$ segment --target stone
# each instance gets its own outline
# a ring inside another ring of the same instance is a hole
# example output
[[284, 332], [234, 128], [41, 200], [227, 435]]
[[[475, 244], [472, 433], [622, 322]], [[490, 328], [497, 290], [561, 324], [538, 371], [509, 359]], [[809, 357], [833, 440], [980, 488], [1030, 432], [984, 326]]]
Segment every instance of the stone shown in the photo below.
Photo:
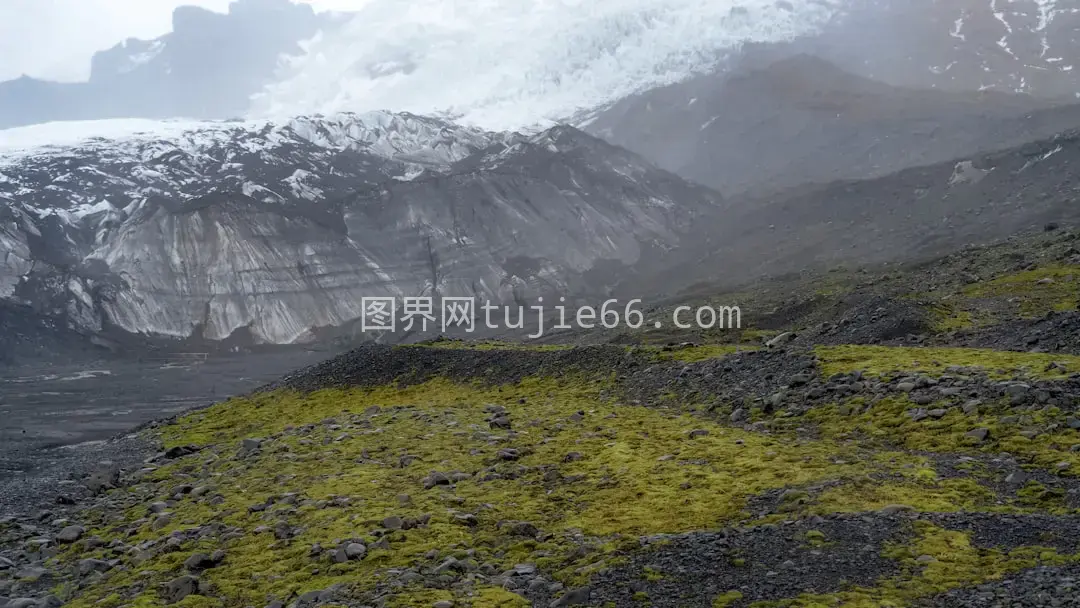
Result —
[[591, 588], [586, 586], [569, 591], [557, 599], [550, 604], [550, 608], [561, 608], [567, 606], [579, 605], [588, 603], [591, 595]]
[[193, 571], [199, 571], [213, 567], [215, 563], [211, 556], [205, 553], [195, 553], [188, 558], [184, 563], [184, 567], [188, 570]]
[[432, 471], [424, 480], [423, 483], [425, 489], [430, 489], [438, 485], [450, 485], [451, 483], [450, 478], [444, 473], [436, 471]]
[[343, 550], [344, 555], [349, 559], [361, 559], [367, 554], [367, 548], [361, 543], [352, 542], [346, 545]]
[[104, 572], [110, 569], [111, 565], [107, 561], [96, 559], [83, 559], [78, 562], [77, 567], [80, 575], [85, 576], [93, 572]]
[[403, 522], [402, 518], [396, 516], [392, 516], [384, 519], [382, 523], [383, 527], [389, 530], [400, 530], [403, 526]]
[[1009, 397], [1011, 404], [1016, 405], [1024, 403], [1029, 399], [1031, 392], [1031, 386], [1022, 383], [1010, 384], [1005, 390], [1005, 394]]
[[498, 458], [504, 461], [515, 461], [520, 459], [521, 455], [519, 450], [511, 448], [507, 448], [498, 450], [497, 455]]
[[1029, 475], [1025, 472], [1021, 470], [1017, 470], [1010, 473], [1005, 479], [1005, 483], [1012, 485], [1021, 485], [1027, 482]]
[[79, 540], [85, 532], [85, 529], [80, 526], [75, 525], [71, 525], [64, 528], [56, 535], [54, 539], [57, 543], [68, 544], [73, 543]]
[[990, 434], [990, 430], [986, 428], [977, 428], [965, 433], [964, 437], [975, 440], [977, 442], [983, 442], [988, 438]]
[[801, 373], [793, 376], [789, 379], [789, 385], [795, 387], [804, 385], [809, 383], [813, 380], [813, 376], [809, 374]]
[[199, 579], [193, 576], [185, 575], [172, 580], [166, 584], [164, 596], [167, 603], [176, 603], [191, 595], [198, 594], [200, 583]]

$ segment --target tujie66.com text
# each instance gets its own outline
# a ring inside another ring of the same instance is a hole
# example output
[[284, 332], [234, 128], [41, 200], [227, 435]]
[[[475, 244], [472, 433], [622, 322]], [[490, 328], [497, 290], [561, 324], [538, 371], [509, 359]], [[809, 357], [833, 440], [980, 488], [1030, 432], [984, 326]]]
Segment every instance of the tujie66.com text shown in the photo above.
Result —
[[[655, 318], [647, 318], [640, 299], [633, 299], [624, 304], [616, 299], [607, 300], [598, 307], [588, 306], [570, 308], [565, 305], [565, 298], [559, 298], [559, 304], [548, 307], [541, 296], [533, 306], [511, 306], [484, 301], [480, 304], [476, 297], [406, 297], [401, 298], [401, 307], [395, 297], [362, 297], [362, 330], [366, 332], [425, 331], [436, 328], [444, 332], [455, 328], [471, 334], [480, 323], [489, 330], [510, 329], [524, 329], [527, 322], [535, 323], [535, 333], [529, 334], [530, 339], [541, 337], [546, 330], [594, 329], [600, 327], [607, 329], [652, 327], [658, 329], [670, 325], [679, 329], [741, 329], [741, 309], [737, 306], [677, 306], [668, 313], [654, 312]], [[545, 322], [554, 323], [545, 329]]]

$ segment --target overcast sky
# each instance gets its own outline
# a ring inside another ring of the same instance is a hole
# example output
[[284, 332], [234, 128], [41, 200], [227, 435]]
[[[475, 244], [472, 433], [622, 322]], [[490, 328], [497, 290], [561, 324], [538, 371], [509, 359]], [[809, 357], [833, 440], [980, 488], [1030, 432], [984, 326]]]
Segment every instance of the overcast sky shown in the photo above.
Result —
[[[105, 49], [129, 37], [154, 38], [169, 31], [172, 10], [181, 4], [197, 5], [221, 12], [227, 11], [229, 0], [0, 0], [0, 81], [16, 78], [23, 74], [43, 78], [67, 81], [85, 80], [89, 76], [90, 58], [95, 51]], [[365, 0], [304, 0], [319, 9], [339, 10], [360, 4]]]

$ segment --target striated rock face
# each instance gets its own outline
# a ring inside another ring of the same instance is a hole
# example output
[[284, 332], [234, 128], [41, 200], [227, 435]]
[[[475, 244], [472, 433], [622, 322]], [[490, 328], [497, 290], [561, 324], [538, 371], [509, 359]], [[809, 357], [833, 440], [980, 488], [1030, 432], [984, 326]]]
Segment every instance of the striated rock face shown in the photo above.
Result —
[[294, 119], [284, 124], [202, 123], [177, 127], [171, 136], [135, 134], [47, 148], [0, 151], [0, 299], [21, 303], [76, 330], [218, 340], [244, 332], [257, 343], [294, 343], [312, 339], [316, 329], [343, 326], [360, 317], [363, 296], [470, 295], [504, 301], [547, 293], [574, 295], [603, 286], [594, 280], [622, 265], [635, 263], [648, 251], [673, 247], [698, 212], [719, 205], [719, 195], [650, 166], [639, 157], [565, 126], [533, 136], [488, 133], [406, 114], [375, 113]]

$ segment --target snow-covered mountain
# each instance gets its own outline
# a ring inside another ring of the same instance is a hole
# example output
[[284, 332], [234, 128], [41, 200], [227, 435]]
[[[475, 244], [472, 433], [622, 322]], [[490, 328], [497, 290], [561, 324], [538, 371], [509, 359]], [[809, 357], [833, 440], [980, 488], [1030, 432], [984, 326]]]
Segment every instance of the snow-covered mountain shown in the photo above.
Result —
[[699, 211], [718, 205], [719, 195], [650, 166], [639, 157], [566, 126], [531, 136], [487, 132], [406, 114], [375, 113], [298, 118], [282, 123], [205, 123], [172, 125], [173, 134], [132, 133], [36, 148], [11, 142], [38, 137], [19, 130], [0, 156], [0, 298], [22, 303], [77, 330], [220, 340], [242, 333], [257, 343], [291, 343], [310, 339], [319, 328], [341, 326], [359, 318], [364, 295], [472, 295], [503, 301], [545, 293], [582, 293], [585, 273], [613, 262], [634, 263], [649, 249], [673, 247]]

